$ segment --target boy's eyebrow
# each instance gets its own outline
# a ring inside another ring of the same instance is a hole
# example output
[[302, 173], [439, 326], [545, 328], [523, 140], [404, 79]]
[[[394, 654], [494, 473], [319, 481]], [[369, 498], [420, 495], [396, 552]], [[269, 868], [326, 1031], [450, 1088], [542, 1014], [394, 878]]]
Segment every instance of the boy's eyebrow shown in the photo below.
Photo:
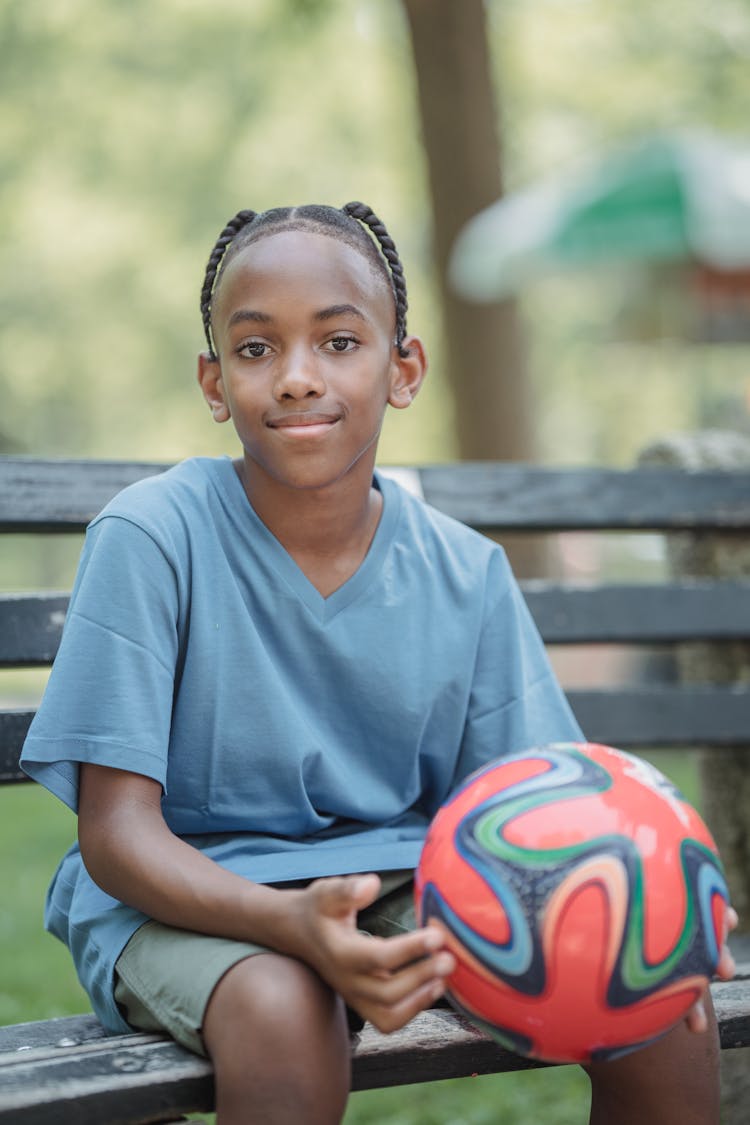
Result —
[[230, 328], [237, 323], [248, 321], [259, 323], [267, 323], [271, 322], [273, 318], [268, 314], [252, 309], [239, 309], [234, 311], [229, 319], [228, 324]]
[[[324, 321], [345, 315], [352, 315], [364, 321], [368, 317], [358, 308], [353, 304], [344, 303], [330, 306], [315, 312], [313, 317], [317, 321]], [[272, 315], [253, 309], [237, 309], [231, 315], [228, 322], [228, 329], [236, 324], [248, 321], [258, 323], [271, 323], [273, 319]]]
[[318, 311], [314, 314], [314, 319], [318, 321], [322, 321], [345, 315], [352, 315], [357, 317], [362, 320], [367, 319], [364, 313], [358, 308], [351, 304], [344, 303], [333, 305]]

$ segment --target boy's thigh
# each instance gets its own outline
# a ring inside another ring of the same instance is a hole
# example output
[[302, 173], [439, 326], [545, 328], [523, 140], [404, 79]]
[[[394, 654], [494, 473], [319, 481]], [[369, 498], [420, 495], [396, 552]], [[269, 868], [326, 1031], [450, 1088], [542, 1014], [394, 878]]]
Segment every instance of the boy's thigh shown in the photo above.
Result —
[[[127, 1023], [145, 1031], [165, 1031], [194, 1053], [206, 1055], [202, 1029], [208, 1003], [218, 983], [233, 966], [247, 958], [270, 950], [261, 945], [190, 932], [151, 921], [146, 923], [133, 935], [117, 962], [115, 996]], [[412, 930], [415, 926], [411, 871], [383, 872], [381, 893], [376, 901], [359, 915], [358, 924], [362, 930], [377, 936], [386, 937]], [[358, 1030], [363, 1023], [355, 1013], [349, 1013], [351, 1030]]]
[[165, 1031], [194, 1053], [206, 1055], [202, 1032], [205, 1012], [214, 989], [226, 973], [240, 961], [266, 951], [264, 946], [185, 931], [151, 921], [146, 923], [133, 935], [116, 964], [115, 998], [127, 1022], [138, 1029], [148, 1031]]

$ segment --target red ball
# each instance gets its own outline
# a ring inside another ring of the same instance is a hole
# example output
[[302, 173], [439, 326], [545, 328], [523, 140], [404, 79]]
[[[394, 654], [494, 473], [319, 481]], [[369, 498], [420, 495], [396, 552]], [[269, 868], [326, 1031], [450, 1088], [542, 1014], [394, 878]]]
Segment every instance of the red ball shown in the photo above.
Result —
[[448, 998], [459, 1011], [514, 1052], [547, 1061], [582, 1062], [615, 1057], [655, 1039], [676, 1024], [701, 995], [715, 970], [726, 931], [727, 887], [715, 843], [699, 815], [662, 774], [642, 760], [604, 745], [565, 743], [502, 758], [471, 776], [439, 811], [431, 824], [416, 874], [415, 889], [418, 919], [439, 926], [458, 964], [448, 983]]

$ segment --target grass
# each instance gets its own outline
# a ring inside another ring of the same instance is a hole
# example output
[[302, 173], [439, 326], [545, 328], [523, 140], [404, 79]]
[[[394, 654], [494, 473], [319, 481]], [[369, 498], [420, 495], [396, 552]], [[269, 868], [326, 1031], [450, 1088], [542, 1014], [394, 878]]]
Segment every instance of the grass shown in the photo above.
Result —
[[34, 785], [4, 786], [0, 791], [0, 884], [5, 904], [0, 917], [0, 1024], [47, 1018], [90, 1010], [88, 999], [79, 985], [68, 953], [62, 944], [43, 930], [43, 908], [46, 889], [60, 857], [75, 837], [75, 817], [47, 792]]
[[[505, 1125], [536, 1125], [545, 1121], [560, 1125], [583, 1125], [588, 1119], [588, 1080], [579, 1068], [570, 1066], [454, 1080], [355, 1093], [350, 1098], [343, 1125], [495, 1125], [499, 1120]], [[214, 1115], [195, 1114], [197, 1120], [214, 1123]]]
[[571, 1066], [430, 1083], [422, 1085], [358, 1093], [352, 1096], [345, 1118], [345, 1125], [475, 1125], [495, 1125], [500, 1120], [506, 1125], [534, 1125], [545, 1120], [559, 1125], [581, 1125], [588, 1120], [588, 1080], [579, 1068]]
[[[0, 916], [0, 1025], [90, 1011], [88, 1000], [78, 983], [68, 953], [58, 941], [43, 931], [42, 915], [45, 892], [60, 857], [75, 837], [75, 818], [65, 807], [36, 785], [19, 785], [0, 788], [0, 881], [4, 901]], [[486, 1125], [501, 1119], [505, 1125], [530, 1125], [548, 1119], [558, 1125], [577, 1125], [587, 1120], [588, 1082], [577, 1067], [562, 1067], [353, 1094], [345, 1120], [346, 1125]], [[697, 799], [696, 769], [692, 754], [662, 753], [650, 757], [694, 803]]]

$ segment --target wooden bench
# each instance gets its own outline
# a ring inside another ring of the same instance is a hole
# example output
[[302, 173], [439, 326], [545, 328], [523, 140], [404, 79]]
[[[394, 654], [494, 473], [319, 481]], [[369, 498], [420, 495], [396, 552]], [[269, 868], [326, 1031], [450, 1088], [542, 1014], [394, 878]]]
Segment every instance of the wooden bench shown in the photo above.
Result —
[[[430, 467], [412, 473], [430, 503], [473, 526], [504, 538], [516, 532], [681, 532], [750, 538], [750, 472], [684, 471], [668, 468], [632, 470], [552, 469], [485, 463]], [[172, 1121], [184, 1112], [210, 1110], [213, 1096], [211, 1065], [158, 1035], [107, 1036], [92, 1015], [83, 1015], [0, 1028], [0, 1122], [45, 1125], [73, 1119], [79, 1124]], [[524, 583], [528, 603], [546, 641], [551, 646], [614, 645], [637, 649], [701, 643], [727, 647], [750, 642], [750, 581], [740, 576], [709, 580], [667, 580], [578, 586], [568, 580]], [[588, 738], [636, 751], [664, 747], [750, 747], [750, 672], [725, 683], [654, 682], [637, 675], [628, 680], [572, 687], [568, 695]], [[81, 531], [109, 498], [128, 483], [163, 470], [163, 465], [104, 462], [71, 462], [0, 458], [0, 532], [42, 535]], [[401, 1032], [383, 1037], [367, 1027], [353, 1046], [355, 1090], [523, 1068], [534, 1065], [503, 1050], [443, 1006], [422, 1014]], [[68, 598], [64, 593], [0, 594], [0, 667], [49, 666], [57, 649]], [[712, 984], [724, 1049], [750, 1045], [750, 978], [745, 964], [733, 982]], [[32, 712], [6, 709], [0, 713], [0, 782], [24, 782], [17, 760]], [[43, 537], [34, 550], [45, 550]]]

